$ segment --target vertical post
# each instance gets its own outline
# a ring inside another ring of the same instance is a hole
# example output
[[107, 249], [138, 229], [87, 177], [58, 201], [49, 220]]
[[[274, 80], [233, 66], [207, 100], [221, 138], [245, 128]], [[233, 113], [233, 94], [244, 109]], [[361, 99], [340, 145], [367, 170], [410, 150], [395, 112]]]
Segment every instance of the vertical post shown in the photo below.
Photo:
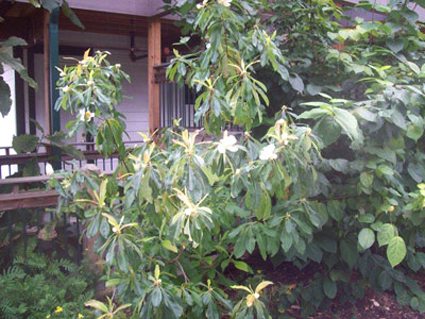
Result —
[[[25, 111], [24, 88], [24, 82], [20, 76], [15, 76], [15, 94], [16, 116], [16, 121], [17, 135], [25, 134]], [[21, 59], [22, 63], [24, 63], [23, 58], [23, 51], [22, 47], [14, 47], [13, 49], [14, 57]]]
[[49, 69], [50, 61], [49, 53], [50, 39], [49, 29], [50, 21], [50, 16], [49, 12], [45, 11], [43, 19], [43, 58], [44, 90], [44, 130], [46, 134], [51, 134], [50, 111], [50, 73]]
[[148, 92], [149, 114], [149, 129], [151, 133], [160, 127], [160, 92], [159, 83], [156, 83], [155, 78], [155, 71], [154, 66], [161, 64], [161, 22], [159, 18], [154, 18], [149, 22], [148, 33]]
[[[45, 129], [48, 134], [52, 134], [60, 130], [60, 112], [54, 109], [55, 103], [58, 97], [58, 93], [56, 89], [56, 83], [59, 77], [58, 72], [56, 68], [59, 63], [59, 8], [55, 8], [50, 14], [46, 12], [44, 19], [44, 65], [45, 79], [44, 83], [45, 87], [45, 123], [46, 127]], [[61, 169], [60, 150], [54, 147], [52, 149], [54, 158], [52, 164], [54, 169]]]
[[49, 32], [49, 67], [50, 89], [50, 98], [51, 124], [52, 134], [60, 130], [60, 112], [54, 109], [55, 103], [59, 96], [58, 92], [56, 88], [56, 84], [59, 78], [59, 74], [57, 69], [56, 69], [59, 65], [59, 16], [60, 12], [58, 7], [52, 11], [50, 15]]
[[[35, 123], [30, 119], [35, 120], [36, 118], [36, 112], [35, 108], [36, 106], [35, 89], [31, 87], [28, 86], [28, 103], [29, 117], [28, 117], [30, 121], [29, 124], [29, 134], [35, 135], [36, 133], [36, 127]], [[27, 67], [29, 76], [34, 79], [35, 77], [34, 53], [34, 48], [28, 48], [27, 61]]]

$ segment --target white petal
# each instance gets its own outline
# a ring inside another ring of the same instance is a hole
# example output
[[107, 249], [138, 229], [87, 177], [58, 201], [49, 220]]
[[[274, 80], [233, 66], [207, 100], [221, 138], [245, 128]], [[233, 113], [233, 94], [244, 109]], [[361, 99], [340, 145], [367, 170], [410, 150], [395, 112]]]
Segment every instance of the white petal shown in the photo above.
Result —
[[51, 164], [50, 163], [46, 163], [45, 169], [46, 173], [46, 175], [50, 176], [50, 175], [54, 174], [54, 170]]

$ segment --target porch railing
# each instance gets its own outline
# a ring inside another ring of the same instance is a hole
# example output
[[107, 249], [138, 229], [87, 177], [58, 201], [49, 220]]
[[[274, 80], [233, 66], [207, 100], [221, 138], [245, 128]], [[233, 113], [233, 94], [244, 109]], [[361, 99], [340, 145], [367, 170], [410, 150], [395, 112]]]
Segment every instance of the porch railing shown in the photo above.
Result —
[[[38, 165], [41, 174], [46, 174], [46, 164], [52, 161], [53, 157], [46, 148], [42, 147], [39, 151], [31, 153], [17, 154], [14, 152], [12, 147], [0, 147], [0, 179], [3, 179], [12, 175], [19, 171], [19, 167], [31, 161], [36, 161]], [[70, 144], [83, 152], [84, 158], [85, 159], [77, 160], [65, 154], [61, 155], [61, 169], [66, 170], [73, 170], [79, 168], [81, 168], [87, 164], [93, 164], [103, 171], [110, 172], [114, 170], [118, 163], [118, 154], [113, 154], [107, 158], [95, 150], [95, 142], [86, 142], [84, 143], [70, 143]], [[138, 144], [144, 143], [142, 141], [130, 141], [125, 142], [126, 148], [131, 148]]]
[[[160, 127], [162, 128], [174, 126], [174, 121], [179, 119], [179, 126], [190, 130], [203, 128], [203, 122], [201, 118], [198, 123], [195, 120], [195, 107], [196, 93], [186, 85], [177, 84], [177, 83], [169, 81], [166, 76], [166, 70], [169, 65], [168, 62], [155, 67], [155, 82], [158, 83], [160, 91]], [[240, 127], [233, 125], [227, 125], [222, 129], [236, 132], [240, 132], [242, 131]]]
[[165, 63], [155, 67], [155, 81], [158, 83], [160, 91], [160, 127], [162, 128], [174, 126], [174, 121], [179, 120], [179, 126], [189, 129], [197, 129], [202, 127], [202, 121], [196, 123], [194, 118], [195, 112], [194, 105], [196, 97], [196, 94], [185, 85], [181, 85], [174, 82], [170, 82], [166, 77], [166, 69], [169, 64]]
[[56, 216], [53, 210], [57, 204], [58, 194], [52, 190], [46, 190], [44, 185], [48, 180], [49, 176], [35, 176], [33, 177], [10, 178], [0, 180], [0, 187], [10, 186], [12, 191], [6, 194], [0, 194], [0, 252], [4, 257], [0, 262], [0, 269], [5, 267], [11, 262], [18, 252], [26, 258], [28, 248], [29, 244], [29, 240], [36, 240], [37, 243], [36, 248], [40, 253], [44, 251], [50, 253], [55, 252], [59, 258], [69, 258], [79, 264], [82, 258], [83, 252], [83, 243], [80, 236], [82, 232], [80, 219], [75, 214]]

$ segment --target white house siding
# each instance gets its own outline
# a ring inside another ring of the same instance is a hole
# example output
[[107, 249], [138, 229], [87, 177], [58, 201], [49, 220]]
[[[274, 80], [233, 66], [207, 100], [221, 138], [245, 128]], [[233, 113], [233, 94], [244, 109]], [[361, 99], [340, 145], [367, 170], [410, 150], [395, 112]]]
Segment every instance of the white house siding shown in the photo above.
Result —
[[[415, 3], [411, 2], [408, 6], [415, 11], [418, 15], [420, 21], [425, 21], [425, 9], [419, 5]], [[370, 0], [368, 1], [372, 3], [376, 6], [377, 5], [386, 5], [391, 2], [389, 1], [391, 0]], [[367, 21], [373, 15], [369, 13], [361, 12], [363, 13], [356, 15], [352, 15], [355, 16], [359, 16], [365, 18]], [[360, 2], [360, 0], [343, 0], [350, 3], [356, 4]], [[376, 13], [373, 18], [377, 19]], [[378, 16], [379, 18], [379, 13]]]
[[7, 65], [3, 65], [4, 73], [1, 75], [6, 83], [8, 84], [11, 92], [12, 105], [9, 113], [4, 117], [0, 115], [0, 147], [5, 146], [11, 146], [12, 142], [13, 135], [16, 135], [16, 117], [15, 94], [15, 72]]
[[[111, 53], [109, 60], [112, 63], [120, 63], [124, 71], [130, 75], [131, 83], [125, 83], [123, 89], [123, 93], [125, 97], [122, 103], [118, 106], [118, 110], [123, 113], [126, 117], [128, 137], [125, 138], [128, 140], [140, 140], [140, 136], [136, 132], [148, 132], [148, 106], [147, 83], [147, 59], [142, 59], [132, 63], [129, 54], [130, 37], [124, 36], [120, 36], [68, 31], [62, 31], [60, 34], [60, 44], [63, 45], [86, 48], [91, 47], [95, 50], [105, 50]], [[44, 83], [43, 56], [40, 54], [35, 54], [35, 78], [39, 85], [39, 88], [36, 93], [36, 120], [44, 127], [46, 127], [44, 109]], [[61, 128], [64, 129], [66, 124], [72, 117], [69, 113], [61, 111]], [[136, 38], [136, 45], [140, 53], [144, 51], [146, 47], [146, 39], [142, 38]], [[71, 142], [79, 142], [83, 141], [82, 134], [78, 134]], [[60, 64], [71, 63], [61, 57]]]
[[[4, 81], [8, 84], [10, 88], [12, 101], [12, 105], [10, 111], [7, 116], [3, 117], [0, 114], [0, 147], [4, 147], [11, 146], [13, 137], [16, 133], [16, 119], [15, 94], [15, 73], [8, 65], [3, 65], [4, 69], [4, 73], [0, 76], [3, 76]], [[8, 167], [1, 167], [1, 174], [2, 178], [17, 171], [17, 165], [12, 165], [10, 168], [10, 172]], [[0, 155], [6, 155], [6, 150], [1, 148], [0, 149]], [[10, 149], [11, 153], [14, 153], [13, 149]]]

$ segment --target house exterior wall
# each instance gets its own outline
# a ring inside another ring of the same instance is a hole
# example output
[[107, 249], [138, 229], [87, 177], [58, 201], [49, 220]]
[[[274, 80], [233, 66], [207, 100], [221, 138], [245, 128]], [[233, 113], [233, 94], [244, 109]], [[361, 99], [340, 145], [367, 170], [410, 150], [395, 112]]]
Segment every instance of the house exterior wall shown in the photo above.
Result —
[[105, 12], [121, 13], [142, 16], [151, 16], [160, 13], [161, 9], [164, 4], [162, 0], [96, 0], [69, 0], [68, 2], [72, 8], [90, 10]]
[[[111, 55], [108, 60], [112, 63], [120, 63], [124, 71], [130, 75], [131, 83], [124, 83], [123, 89], [124, 101], [118, 106], [118, 110], [126, 116], [127, 132], [130, 135], [124, 139], [133, 141], [141, 139], [137, 132], [148, 132], [148, 105], [147, 82], [147, 59], [142, 59], [134, 62], [130, 60], [129, 51], [130, 39], [126, 36], [121, 36], [69, 31], [61, 31], [59, 37], [60, 45], [72, 46], [76, 47], [85, 48], [91, 47], [95, 50], [109, 51]], [[36, 95], [36, 119], [44, 128], [45, 124], [44, 104], [44, 83], [43, 54], [35, 54], [35, 79], [39, 85]], [[61, 129], [64, 130], [66, 123], [74, 117], [67, 112], [61, 111]], [[136, 39], [136, 47], [141, 52], [146, 51], [146, 39], [140, 37]], [[69, 142], [83, 142], [82, 132]], [[62, 66], [70, 62], [61, 55], [60, 62]]]
[[[15, 72], [7, 65], [3, 65], [4, 69], [4, 73], [2, 75], [4, 80], [9, 86], [11, 93], [12, 105], [10, 111], [6, 117], [2, 117], [0, 114], [0, 147], [5, 146], [10, 146], [12, 142], [13, 135], [16, 135], [16, 118], [15, 95]], [[1, 153], [0, 151], [0, 155], [4, 155]]]
[[[421, 21], [425, 21], [425, 9], [415, 3], [410, 3], [409, 6], [412, 9], [418, 14], [420, 22]], [[374, 5], [385, 5], [389, 3], [391, 1], [389, 0], [375, 0], [373, 1]], [[360, 0], [343, 0], [346, 2], [356, 4], [360, 2]], [[368, 17], [367, 19], [368, 15], [369, 17], [373, 14], [368, 13], [362, 13], [362, 15], [359, 15], [363, 17], [363, 14], [367, 15], [366, 16], [365, 18], [367, 21]], [[376, 20], [376, 16], [375, 14], [375, 18]]]

